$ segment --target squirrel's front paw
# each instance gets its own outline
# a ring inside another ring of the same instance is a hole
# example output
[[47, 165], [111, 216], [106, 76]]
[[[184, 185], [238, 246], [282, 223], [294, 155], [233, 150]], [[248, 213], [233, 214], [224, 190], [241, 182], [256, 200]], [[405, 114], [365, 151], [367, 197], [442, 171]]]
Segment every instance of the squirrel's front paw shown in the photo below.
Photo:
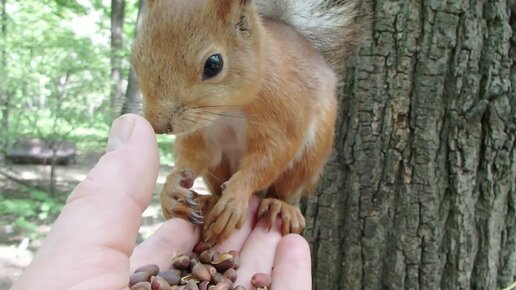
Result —
[[305, 226], [305, 220], [299, 208], [284, 201], [278, 199], [272, 198], [267, 198], [262, 200], [259, 207], [257, 215], [258, 220], [263, 217], [266, 218], [266, 225], [271, 228], [277, 216], [281, 216], [282, 220], [281, 231], [283, 235], [288, 235], [286, 234], [293, 233], [300, 234]]
[[235, 229], [240, 229], [245, 222], [248, 209], [248, 199], [246, 198], [223, 193], [216, 203], [214, 207], [209, 211], [203, 233], [203, 241], [210, 243], [218, 243], [227, 239], [233, 233]]
[[193, 187], [194, 176], [191, 171], [178, 171], [170, 174], [159, 195], [163, 214], [166, 219], [177, 217], [187, 220], [194, 224], [203, 224], [203, 219], [202, 214], [198, 209], [198, 194], [188, 188]]

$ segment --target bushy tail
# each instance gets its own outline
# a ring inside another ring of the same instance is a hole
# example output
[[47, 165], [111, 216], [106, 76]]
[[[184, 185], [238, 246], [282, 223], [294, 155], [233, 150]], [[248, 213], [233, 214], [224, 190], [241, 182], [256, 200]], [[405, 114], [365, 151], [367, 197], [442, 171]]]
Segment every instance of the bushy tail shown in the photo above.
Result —
[[278, 18], [294, 27], [309, 41], [320, 51], [330, 65], [335, 69], [340, 69], [344, 58], [349, 50], [357, 41], [364, 27], [360, 22], [360, 9], [359, 5], [361, 0], [256, 0], [255, 4], [259, 13], [266, 17]]

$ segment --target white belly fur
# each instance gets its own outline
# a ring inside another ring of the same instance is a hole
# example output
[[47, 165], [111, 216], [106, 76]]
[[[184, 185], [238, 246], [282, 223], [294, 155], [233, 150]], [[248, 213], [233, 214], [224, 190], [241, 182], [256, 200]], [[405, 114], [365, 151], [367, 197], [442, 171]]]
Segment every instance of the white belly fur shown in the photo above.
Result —
[[229, 162], [231, 174], [237, 171], [239, 167], [241, 159], [247, 147], [246, 140], [246, 132], [247, 122], [246, 118], [242, 112], [231, 112], [225, 114], [228, 116], [221, 116], [211, 125], [203, 129], [203, 136], [206, 143], [215, 155], [209, 167], [216, 167], [221, 161], [223, 156]]
[[[242, 158], [247, 148], [246, 138], [247, 122], [245, 115], [241, 112], [232, 112], [227, 114], [228, 116], [219, 117], [213, 124], [203, 129], [203, 136], [206, 143], [215, 155], [209, 167], [214, 167], [220, 164], [223, 157], [229, 162], [231, 174], [235, 173], [238, 169]], [[317, 131], [317, 119], [312, 119], [305, 133], [304, 143], [299, 149], [295, 157], [288, 165], [288, 169], [291, 169], [296, 162], [300, 161], [307, 150], [311, 150], [315, 144]]]

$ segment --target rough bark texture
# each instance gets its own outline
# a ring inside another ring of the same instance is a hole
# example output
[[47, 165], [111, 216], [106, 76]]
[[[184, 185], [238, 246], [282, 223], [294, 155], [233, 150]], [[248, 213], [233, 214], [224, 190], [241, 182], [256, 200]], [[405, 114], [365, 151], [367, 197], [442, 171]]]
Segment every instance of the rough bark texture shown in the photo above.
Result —
[[419, 0], [409, 1], [375, 0], [369, 8], [375, 12], [370, 37], [350, 60], [341, 97], [341, 117], [338, 123], [335, 154], [328, 165], [317, 196], [309, 200], [306, 206], [307, 227], [305, 234], [312, 246], [314, 289], [502, 289], [516, 280], [516, 159], [515, 140], [516, 106], [516, 37], [512, 34], [516, 27], [516, 11], [511, 12], [509, 0]]

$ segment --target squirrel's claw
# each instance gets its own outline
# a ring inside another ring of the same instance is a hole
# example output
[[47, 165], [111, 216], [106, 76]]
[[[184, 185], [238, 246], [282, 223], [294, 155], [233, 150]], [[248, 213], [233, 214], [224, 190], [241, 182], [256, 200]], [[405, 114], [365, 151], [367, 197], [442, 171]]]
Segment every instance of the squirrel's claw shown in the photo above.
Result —
[[193, 196], [195, 196], [195, 192], [191, 190], [190, 190], [183, 200], [185, 204], [192, 208], [196, 208], [200, 205], [193, 199], [197, 199]]
[[304, 229], [305, 225], [305, 220], [298, 207], [294, 206], [283, 201], [278, 199], [272, 198], [267, 198], [261, 201], [258, 211], [258, 219], [262, 218], [262, 217], [266, 219], [266, 227], [267, 225], [270, 231], [277, 217], [281, 216], [282, 220], [281, 225], [281, 231], [283, 235], [291, 233], [299, 234]]
[[192, 224], [199, 225], [200, 225], [204, 223], [204, 219], [201, 213], [197, 212], [195, 212], [191, 211], [189, 214], [189, 220]]

